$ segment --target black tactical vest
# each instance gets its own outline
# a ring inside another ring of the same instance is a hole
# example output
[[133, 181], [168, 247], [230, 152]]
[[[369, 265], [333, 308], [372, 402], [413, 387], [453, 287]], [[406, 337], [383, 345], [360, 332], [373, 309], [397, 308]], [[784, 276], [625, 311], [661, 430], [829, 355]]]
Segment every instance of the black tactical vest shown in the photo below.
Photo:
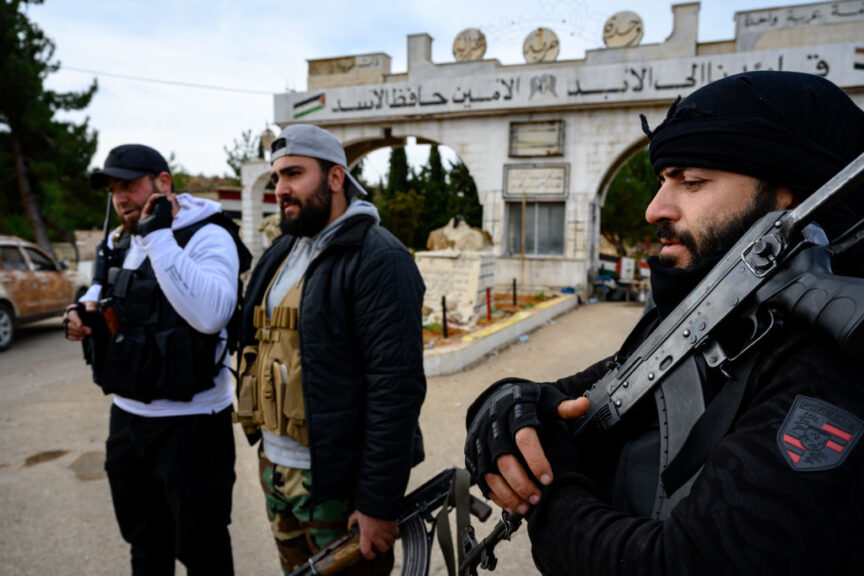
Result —
[[[148, 257], [135, 271], [116, 267], [109, 269], [107, 285], [103, 288], [102, 297], [105, 305], [114, 307], [120, 327], [116, 335], [93, 339], [92, 362], [94, 380], [106, 394], [114, 393], [124, 397], [147, 403], [157, 399], [189, 401], [195, 394], [214, 387], [214, 378], [222, 368], [222, 358], [216, 359], [216, 350], [221, 339], [219, 334], [204, 334], [191, 327], [172, 307], [160, 287]], [[220, 214], [174, 232], [178, 246], [184, 247], [195, 233], [206, 224], [213, 223], [223, 227], [232, 234], [240, 256], [241, 273], [249, 267], [250, 255], [236, 233], [236, 226], [225, 217]], [[117, 249], [125, 250], [122, 240]]]

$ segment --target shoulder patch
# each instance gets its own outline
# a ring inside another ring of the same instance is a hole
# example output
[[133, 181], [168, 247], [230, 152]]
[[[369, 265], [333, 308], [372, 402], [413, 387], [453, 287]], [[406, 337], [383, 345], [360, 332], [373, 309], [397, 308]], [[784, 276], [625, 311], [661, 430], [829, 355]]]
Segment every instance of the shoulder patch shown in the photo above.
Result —
[[777, 441], [781, 454], [794, 471], [820, 471], [833, 469], [842, 464], [861, 436], [864, 429], [864, 422], [850, 413], [824, 401], [804, 396], [798, 395], [778, 433]]

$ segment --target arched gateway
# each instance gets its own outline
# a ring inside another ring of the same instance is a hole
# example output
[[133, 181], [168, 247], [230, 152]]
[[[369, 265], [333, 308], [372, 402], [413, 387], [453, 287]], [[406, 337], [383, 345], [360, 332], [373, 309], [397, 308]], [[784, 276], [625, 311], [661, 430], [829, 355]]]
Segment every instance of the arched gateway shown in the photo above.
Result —
[[[674, 30], [664, 43], [588, 50], [585, 59], [555, 62], [532, 57], [528, 43], [544, 42], [541, 28], [526, 39], [526, 65], [502, 65], [496, 60], [468, 60], [439, 64], [431, 62], [431, 37], [425, 34], [409, 35], [407, 73], [390, 74], [390, 57], [382, 53], [309, 61], [308, 91], [275, 95], [275, 122], [282, 127], [295, 122], [315, 123], [333, 132], [344, 144], [350, 165], [377, 148], [404, 144], [407, 137], [449, 146], [457, 152], [475, 179], [483, 209], [483, 226], [495, 242], [496, 279], [500, 284], [520, 277], [527, 287], [540, 288], [585, 285], [586, 275], [598, 258], [599, 214], [612, 178], [623, 163], [646, 143], [637, 115], [644, 112], [652, 128], [662, 120], [670, 102], [716, 79], [746, 70], [791, 70], [823, 75], [846, 90], [859, 105], [864, 104], [864, 1], [854, 0], [735, 12], [736, 34], [734, 40], [697, 43], [699, 3], [673, 5]], [[243, 167], [243, 230], [245, 239], [256, 239], [268, 166], [261, 162]], [[619, 31], [622, 38], [639, 18], [634, 13], [621, 13], [607, 20], [607, 46], [626, 43], [610, 41]], [[522, 222], [525, 226], [526, 251], [522, 255]], [[253, 252], [260, 253], [261, 243], [250, 241]], [[557, 39], [546, 31], [549, 49]]]

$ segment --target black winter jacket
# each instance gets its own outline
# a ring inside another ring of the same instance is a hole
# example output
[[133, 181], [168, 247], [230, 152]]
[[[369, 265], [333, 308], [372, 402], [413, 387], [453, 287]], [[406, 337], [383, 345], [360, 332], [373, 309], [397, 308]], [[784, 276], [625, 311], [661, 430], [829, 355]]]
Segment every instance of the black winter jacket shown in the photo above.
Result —
[[[313, 505], [332, 498], [351, 498], [356, 509], [369, 516], [389, 520], [396, 519], [412, 466], [424, 459], [418, 419], [425, 392], [421, 315], [425, 286], [411, 255], [399, 241], [367, 215], [359, 215], [348, 219], [326, 249], [311, 262], [304, 277], [299, 323], [303, 391], [310, 442]], [[292, 248], [295, 238], [287, 235], [277, 238], [264, 254], [250, 278], [243, 307], [239, 335], [241, 347], [256, 344], [253, 309], [262, 302], [265, 290]]]
[[[840, 448], [848, 452], [841, 465], [825, 470], [801, 470], [788, 463], [784, 424], [798, 398], [808, 397], [852, 414], [852, 421], [864, 419], [864, 388], [861, 384], [861, 365], [843, 355], [829, 341], [786, 328], [775, 333], [764, 345], [749, 379], [743, 400], [731, 429], [711, 453], [690, 492], [664, 521], [633, 515], [611, 505], [609, 477], [615, 477], [615, 467], [594, 460], [598, 452], [592, 447], [566, 442], [564, 435], [548, 450], [557, 478], [528, 519], [534, 559], [544, 574], [660, 574], [667, 575], [712, 574], [864, 574], [864, 559], [858, 547], [864, 536], [864, 448], [855, 436]], [[602, 362], [584, 372], [553, 384], [571, 394], [577, 395], [606, 371]], [[821, 448], [833, 437], [817, 428], [809, 433]], [[634, 422], [627, 434], [636, 438], [640, 424]], [[641, 418], [642, 427], [651, 425], [651, 418]], [[569, 462], [558, 469], [554, 462]]]

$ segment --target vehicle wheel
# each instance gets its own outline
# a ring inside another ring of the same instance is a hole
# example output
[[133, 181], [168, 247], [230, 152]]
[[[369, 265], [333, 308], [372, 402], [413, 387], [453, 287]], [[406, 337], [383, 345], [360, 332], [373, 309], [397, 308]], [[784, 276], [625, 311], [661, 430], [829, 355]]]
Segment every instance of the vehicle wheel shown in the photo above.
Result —
[[15, 320], [13, 311], [7, 304], [0, 304], [0, 351], [3, 351], [9, 348], [14, 338], [15, 326]]

